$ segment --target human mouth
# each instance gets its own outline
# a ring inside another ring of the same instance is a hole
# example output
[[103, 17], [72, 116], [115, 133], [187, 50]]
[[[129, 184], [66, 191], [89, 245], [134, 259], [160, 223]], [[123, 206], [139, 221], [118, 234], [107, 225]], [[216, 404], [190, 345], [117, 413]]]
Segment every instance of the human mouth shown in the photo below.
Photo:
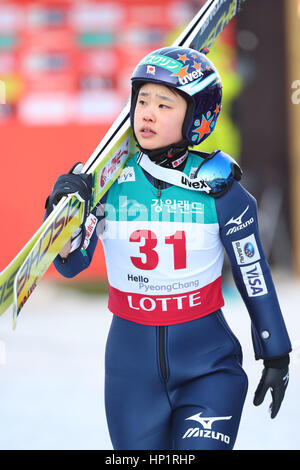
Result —
[[148, 128], [141, 128], [140, 133], [140, 134], [142, 137], [147, 138], [151, 137], [156, 134], [152, 129]]

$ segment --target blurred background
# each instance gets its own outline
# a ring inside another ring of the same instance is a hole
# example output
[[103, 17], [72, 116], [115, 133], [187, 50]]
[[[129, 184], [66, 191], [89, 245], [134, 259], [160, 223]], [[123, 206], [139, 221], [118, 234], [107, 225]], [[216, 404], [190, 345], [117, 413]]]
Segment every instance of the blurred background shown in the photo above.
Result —
[[[1, 220], [0, 245], [5, 248], [1, 254], [0, 269], [4, 268], [25, 244], [39, 226], [43, 216], [44, 202], [57, 176], [66, 171], [77, 161], [86, 161], [122, 108], [129, 95], [130, 76], [138, 61], [152, 50], [170, 44], [205, 1], [155, 0], [82, 1], [70, 0], [35, 1], [29, 0], [16, 1], [0, 0], [0, 79], [2, 94], [0, 110], [1, 162], [0, 208]], [[300, 80], [299, 63], [299, 2], [295, 0], [248, 0], [237, 18], [229, 24], [209, 55], [220, 71], [224, 86], [223, 110], [214, 134], [200, 147], [205, 151], [220, 148], [238, 160], [244, 171], [244, 185], [258, 198], [261, 215], [261, 230], [266, 252], [273, 265], [300, 273], [300, 259], [298, 237], [300, 226], [298, 211], [299, 139]], [[80, 279], [105, 277], [105, 265], [101, 246], [88, 272], [81, 274]], [[51, 267], [47, 276], [57, 276]]]
[[[0, 0], [0, 128], [1, 150], [0, 219], [1, 270], [5, 268], [41, 224], [44, 212], [44, 203], [57, 176], [66, 171], [77, 161], [86, 162], [124, 105], [129, 95], [130, 76], [138, 61], [150, 51], [170, 44], [203, 4], [205, 0], [119, 0], [115, 1], [77, 0], [40, 1], [26, 0]], [[213, 134], [200, 148], [208, 152], [220, 148], [238, 160], [244, 172], [243, 185], [257, 198], [262, 239], [267, 256], [284, 297], [282, 301], [286, 306], [288, 323], [294, 334], [295, 367], [299, 367], [297, 357], [300, 341], [297, 324], [292, 313], [298, 305], [300, 260], [300, 0], [247, 0], [240, 14], [227, 27], [208, 55], [220, 71], [224, 87], [223, 109]], [[0, 414], [12, 433], [0, 432], [0, 448], [20, 448], [77, 446], [74, 428], [81, 422], [72, 409], [65, 422], [70, 424], [55, 441], [46, 432], [45, 420], [53, 418], [54, 409], [62, 413], [63, 405], [50, 407], [47, 401], [38, 408], [36, 430], [44, 429], [45, 437], [43, 441], [31, 430], [29, 434], [21, 415], [13, 411], [17, 402], [29, 419], [35, 413], [41, 384], [37, 380], [42, 377], [51, 395], [55, 386], [46, 381], [45, 363], [51, 378], [61, 379], [61, 355], [52, 356], [57, 343], [69, 361], [65, 370], [69, 377], [69, 389], [62, 391], [70, 396], [78, 384], [78, 370], [94, 374], [93, 364], [102, 354], [110, 317], [108, 311], [102, 324], [97, 311], [106, 308], [106, 276], [103, 252], [100, 242], [90, 268], [73, 280], [62, 280], [52, 266], [22, 312], [21, 326], [12, 335], [10, 317], [4, 314], [0, 324], [0, 371], [6, 404]], [[92, 447], [110, 448], [102, 407], [98, 418], [105, 428], [94, 430], [104, 434], [102, 447], [100, 439], [89, 441]], [[236, 303], [236, 312], [243, 309], [226, 270], [225, 296]], [[97, 402], [103, 384], [96, 380], [88, 389], [92, 388]], [[14, 426], [20, 427], [22, 439], [16, 445], [13, 430]], [[89, 312], [84, 318], [75, 308], [86, 304]], [[74, 363], [74, 349], [81, 350], [80, 365]], [[239, 446], [263, 445], [259, 441], [249, 445], [246, 436]], [[246, 348], [251, 344], [250, 331], [246, 330]], [[83, 412], [93, 420], [93, 411], [84, 408]], [[239, 321], [237, 335], [245, 331]], [[32, 376], [32, 361], [37, 375]], [[96, 295], [100, 293], [105, 295], [100, 301]], [[249, 363], [254, 355], [249, 351]], [[24, 381], [18, 382], [18, 373]], [[86, 421], [87, 430], [92, 421]], [[25, 359], [20, 366], [20, 356]], [[88, 361], [90, 370], [84, 366]]]

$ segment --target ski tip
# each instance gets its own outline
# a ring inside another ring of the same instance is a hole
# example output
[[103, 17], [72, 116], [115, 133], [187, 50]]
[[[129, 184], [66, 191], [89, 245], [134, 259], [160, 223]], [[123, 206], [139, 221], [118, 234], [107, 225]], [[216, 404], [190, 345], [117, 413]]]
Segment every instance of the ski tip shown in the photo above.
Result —
[[200, 50], [200, 54], [201, 53], [205, 55], [207, 55], [210, 51], [210, 49], [206, 47], [204, 47]]
[[237, 5], [237, 12], [240, 12], [242, 8], [242, 6], [245, 2], [247, 0], [238, 0]]

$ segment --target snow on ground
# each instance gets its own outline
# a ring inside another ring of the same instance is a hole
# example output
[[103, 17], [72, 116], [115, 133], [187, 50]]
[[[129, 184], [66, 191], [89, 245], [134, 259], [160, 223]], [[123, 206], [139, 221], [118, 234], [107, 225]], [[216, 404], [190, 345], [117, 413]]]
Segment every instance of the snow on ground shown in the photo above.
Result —
[[[16, 330], [12, 332], [12, 317], [9, 310], [0, 319], [0, 450], [34, 449], [112, 449], [107, 429], [104, 407], [104, 354], [106, 338], [111, 319], [106, 297], [94, 296], [57, 288], [54, 284], [43, 280], [21, 312]], [[300, 419], [299, 397], [300, 387], [300, 320], [299, 316], [300, 282], [285, 276], [275, 278], [281, 305], [294, 348], [290, 370], [290, 383], [280, 412], [274, 420], [270, 419], [268, 408], [271, 398], [269, 393], [261, 407], [253, 407], [252, 399], [261, 374], [262, 362], [254, 360], [251, 340], [249, 316], [235, 288], [228, 286], [224, 291], [226, 305], [224, 312], [229, 324], [241, 342], [244, 353], [244, 366], [249, 378], [249, 388], [235, 449], [277, 449], [300, 449], [298, 426]]]

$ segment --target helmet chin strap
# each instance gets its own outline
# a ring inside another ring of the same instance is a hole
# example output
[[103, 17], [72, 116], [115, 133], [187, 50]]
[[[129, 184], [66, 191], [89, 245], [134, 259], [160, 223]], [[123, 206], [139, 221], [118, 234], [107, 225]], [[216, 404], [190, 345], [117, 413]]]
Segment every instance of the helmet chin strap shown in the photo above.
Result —
[[169, 145], [165, 147], [157, 149], [151, 150], [146, 149], [137, 144], [140, 151], [145, 154], [149, 157], [151, 161], [160, 166], [168, 168], [177, 168], [184, 163], [187, 157], [188, 153], [188, 140], [184, 139], [176, 144]]

